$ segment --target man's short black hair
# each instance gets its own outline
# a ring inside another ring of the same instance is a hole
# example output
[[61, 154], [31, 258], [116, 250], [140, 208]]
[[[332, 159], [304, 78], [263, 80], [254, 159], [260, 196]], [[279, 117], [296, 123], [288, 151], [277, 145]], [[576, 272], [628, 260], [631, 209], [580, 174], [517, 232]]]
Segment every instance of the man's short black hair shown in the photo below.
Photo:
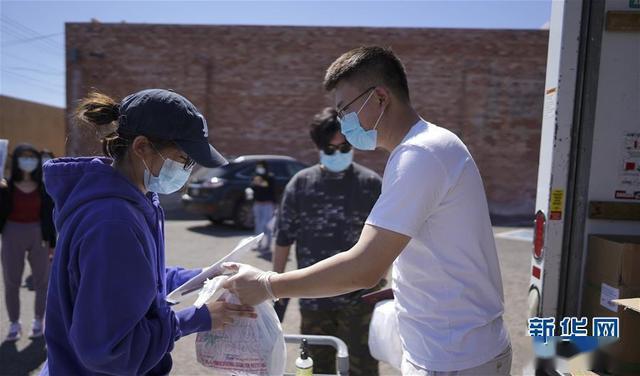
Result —
[[315, 115], [310, 125], [310, 135], [313, 141], [319, 149], [323, 149], [329, 144], [331, 140], [340, 129], [340, 125], [337, 116], [337, 112], [334, 108], [327, 107], [319, 113]]
[[409, 102], [409, 92], [405, 69], [402, 63], [390, 48], [386, 48], [375, 46], [360, 47], [347, 52], [342, 55], [332, 63], [326, 72], [324, 80], [324, 86], [327, 91], [333, 90], [341, 80], [347, 80], [351, 81], [363, 90], [369, 87], [379, 85], [384, 85], [402, 100]]

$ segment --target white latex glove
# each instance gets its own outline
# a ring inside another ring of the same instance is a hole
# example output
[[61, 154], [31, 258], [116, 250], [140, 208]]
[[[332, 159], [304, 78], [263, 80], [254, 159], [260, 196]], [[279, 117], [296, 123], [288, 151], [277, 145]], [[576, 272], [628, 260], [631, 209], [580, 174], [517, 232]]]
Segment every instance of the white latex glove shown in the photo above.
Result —
[[230, 277], [223, 285], [223, 287], [235, 294], [242, 304], [251, 305], [257, 305], [269, 299], [277, 299], [272, 292], [269, 278], [276, 273], [268, 271], [264, 271], [249, 265], [238, 263], [223, 263], [223, 268], [237, 273]]

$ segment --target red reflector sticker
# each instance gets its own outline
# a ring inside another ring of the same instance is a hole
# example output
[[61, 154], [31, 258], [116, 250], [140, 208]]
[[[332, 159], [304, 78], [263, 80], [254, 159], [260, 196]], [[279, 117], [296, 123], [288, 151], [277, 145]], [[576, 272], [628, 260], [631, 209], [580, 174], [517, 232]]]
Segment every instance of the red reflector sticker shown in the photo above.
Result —
[[538, 279], [541, 279], [541, 269], [539, 267], [535, 266], [533, 266], [532, 269], [532, 275]]
[[544, 239], [545, 221], [546, 221], [544, 213], [541, 211], [536, 212], [535, 224], [535, 228], [533, 246], [534, 244], [533, 254], [535, 259], [539, 261], [542, 257], [543, 250], [544, 244]]

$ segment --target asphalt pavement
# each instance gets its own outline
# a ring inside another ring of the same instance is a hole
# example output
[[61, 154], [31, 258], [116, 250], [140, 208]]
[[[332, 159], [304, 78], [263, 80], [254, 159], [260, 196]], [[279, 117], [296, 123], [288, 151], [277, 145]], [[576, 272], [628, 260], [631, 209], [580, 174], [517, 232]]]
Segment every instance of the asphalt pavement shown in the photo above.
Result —
[[[514, 355], [511, 373], [515, 375], [521, 374], [523, 367], [531, 358], [530, 338], [526, 336], [527, 293], [529, 278], [531, 248], [527, 230], [502, 227], [495, 227], [496, 239], [501, 266], [505, 295], [505, 321], [510, 332]], [[225, 255], [244, 237], [251, 235], [249, 231], [240, 231], [228, 225], [213, 226], [206, 220], [202, 220], [188, 216], [174, 215], [166, 224], [166, 245], [167, 265], [183, 266], [189, 268], [196, 268], [208, 265]], [[16, 343], [3, 343], [0, 347], [0, 375], [19, 375], [36, 374], [44, 360], [46, 354], [43, 341], [30, 341], [26, 335]], [[178, 340], [173, 352], [174, 366], [173, 375], [206, 375], [211, 373], [208, 369], [198, 364], [195, 355], [195, 335]], [[22, 287], [21, 292], [22, 311], [21, 316], [25, 333], [28, 334], [33, 316], [34, 293]], [[296, 299], [291, 300], [283, 325], [284, 333], [299, 334], [300, 316]], [[263, 269], [270, 269], [270, 262], [252, 252], [243, 261]], [[5, 337], [8, 329], [8, 321], [4, 299], [0, 299], [0, 336]], [[293, 371], [292, 365], [297, 355], [295, 346], [288, 346], [288, 370]], [[381, 363], [380, 375], [400, 375], [392, 367]], [[295, 258], [288, 265], [289, 270], [295, 268]], [[25, 271], [25, 278], [30, 272], [28, 265]], [[4, 292], [4, 286], [0, 280], [0, 290]]]

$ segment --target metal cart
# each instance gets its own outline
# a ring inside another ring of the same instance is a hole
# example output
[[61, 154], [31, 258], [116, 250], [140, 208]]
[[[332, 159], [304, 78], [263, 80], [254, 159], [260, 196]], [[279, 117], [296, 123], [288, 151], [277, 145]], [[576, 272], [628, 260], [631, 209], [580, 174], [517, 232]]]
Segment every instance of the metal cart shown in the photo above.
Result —
[[[337, 375], [342, 376], [348, 375], [349, 371], [349, 358], [348, 349], [343, 340], [333, 336], [309, 335], [284, 335], [285, 343], [294, 344], [301, 344], [302, 339], [306, 339], [309, 345], [326, 346], [331, 346], [336, 349], [336, 365]], [[284, 374], [288, 376], [292, 376], [295, 374]], [[313, 374], [319, 376], [319, 374]]]

